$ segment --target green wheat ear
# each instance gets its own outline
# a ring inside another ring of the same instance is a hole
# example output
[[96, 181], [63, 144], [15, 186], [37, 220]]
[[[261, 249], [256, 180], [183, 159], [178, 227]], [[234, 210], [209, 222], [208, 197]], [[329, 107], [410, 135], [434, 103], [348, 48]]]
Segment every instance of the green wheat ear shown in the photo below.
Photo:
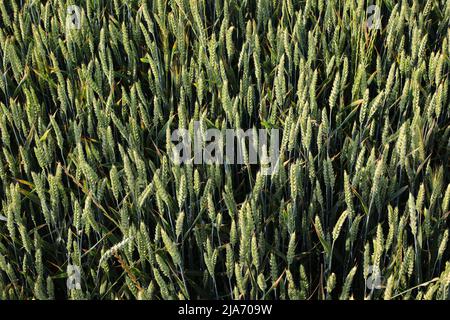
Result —
[[[450, 1], [405, 1], [392, 5], [382, 1], [375, 3], [382, 14], [380, 30], [369, 26], [370, 11], [365, 1], [283, 1], [257, 0], [253, 4], [231, 0], [207, 3], [198, 0], [90, 2], [79, 4], [81, 29], [67, 29], [67, 2], [54, 0], [44, 2], [6, 0], [0, 3], [0, 235], [0, 299], [186, 299], [191, 298], [240, 299], [447, 299], [450, 271], [447, 222], [450, 205], [450, 186], [447, 165], [450, 132], [448, 102], [450, 32], [445, 24], [450, 16]], [[195, 120], [200, 122], [202, 136], [209, 129], [251, 129], [254, 135], [261, 129], [279, 129], [281, 134], [279, 164], [273, 175], [264, 176], [261, 163], [250, 164], [250, 147], [262, 148], [261, 141], [245, 141], [242, 164], [176, 164], [171, 161], [172, 130], [186, 127], [193, 140]], [[57, 270], [66, 271], [69, 263], [80, 268], [82, 289], [68, 289]], [[383, 280], [380, 288], [368, 289], [367, 282], [374, 278], [373, 268], [378, 270]]]

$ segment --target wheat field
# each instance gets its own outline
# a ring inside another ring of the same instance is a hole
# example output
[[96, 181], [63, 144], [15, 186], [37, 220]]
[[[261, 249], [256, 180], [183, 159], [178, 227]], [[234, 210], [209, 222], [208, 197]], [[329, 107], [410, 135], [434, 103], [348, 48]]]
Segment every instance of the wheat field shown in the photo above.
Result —
[[[450, 298], [450, 251], [448, 244], [450, 220], [450, 100], [448, 96], [450, 63], [450, 0], [348, 0], [111, 0], [68, 1], [64, 0], [0, 0], [0, 299], [288, 299], [297, 300], [398, 299], [429, 300]], [[280, 133], [279, 165], [273, 175], [262, 174], [262, 165], [249, 163], [248, 149], [244, 148], [244, 164], [176, 164], [171, 157], [173, 130], [182, 128], [193, 135], [195, 122], [202, 129], [277, 129]]]

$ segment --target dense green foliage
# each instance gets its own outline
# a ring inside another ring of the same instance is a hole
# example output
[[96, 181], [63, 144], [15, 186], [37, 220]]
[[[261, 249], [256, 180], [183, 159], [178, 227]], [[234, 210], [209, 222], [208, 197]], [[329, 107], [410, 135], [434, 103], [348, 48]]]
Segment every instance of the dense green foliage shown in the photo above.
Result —
[[[374, 0], [381, 9], [381, 29], [368, 28], [367, 1], [317, 0], [147, 0], [28, 1], [0, 0], [0, 44], [0, 299], [179, 299], [392, 299], [449, 299], [450, 254], [447, 248], [450, 198], [450, 113], [448, 92], [450, 64], [450, 0]], [[280, 168], [273, 176], [261, 174], [259, 165], [174, 165], [168, 155], [171, 131], [179, 127], [192, 130], [194, 121], [200, 121], [202, 128], [279, 128], [282, 134]], [[81, 29], [69, 29], [66, 23], [67, 7], [74, 3], [81, 8]], [[69, 264], [81, 269], [81, 289], [66, 287]], [[378, 272], [381, 284], [374, 289], [370, 284]]]

